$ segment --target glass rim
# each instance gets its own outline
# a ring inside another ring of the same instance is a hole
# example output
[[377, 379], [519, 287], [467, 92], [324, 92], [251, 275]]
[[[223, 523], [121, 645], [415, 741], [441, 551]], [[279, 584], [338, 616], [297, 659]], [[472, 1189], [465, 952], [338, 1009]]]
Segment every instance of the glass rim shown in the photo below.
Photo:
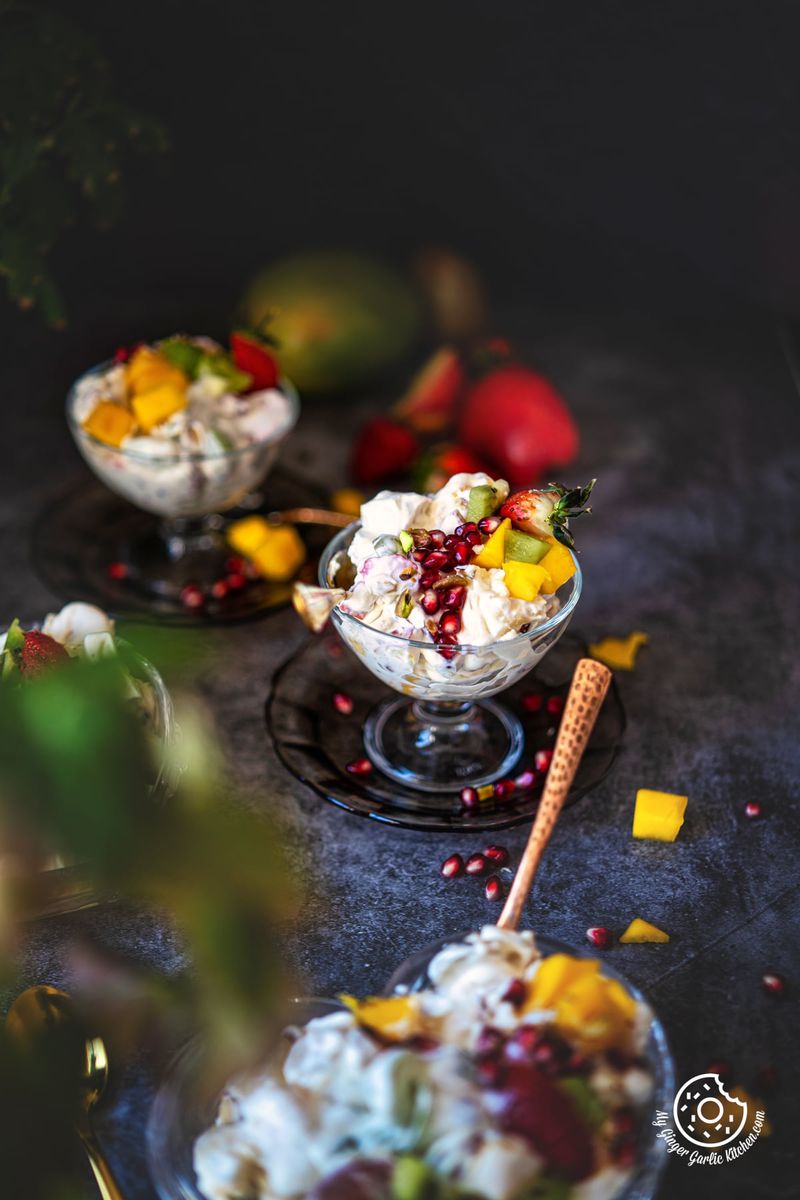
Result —
[[69, 387], [66, 400], [66, 416], [68, 425], [75, 439], [81, 438], [98, 447], [116, 454], [131, 461], [156, 465], [173, 465], [183, 463], [196, 463], [232, 459], [250, 452], [279, 444], [291, 431], [297, 422], [300, 412], [300, 399], [296, 388], [286, 376], [280, 376], [277, 389], [259, 389], [259, 391], [278, 390], [287, 399], [289, 406], [286, 419], [276, 432], [268, 437], [244, 446], [214, 453], [182, 452], [169, 456], [148, 455], [120, 447], [111, 446], [85, 430], [76, 419], [73, 410], [78, 385], [86, 378], [104, 373], [115, 365], [111, 358], [84, 371]]
[[[537, 639], [569, 620], [579, 600], [582, 590], [582, 570], [575, 551], [568, 549], [576, 568], [575, 574], [571, 577], [572, 589], [567, 599], [553, 616], [524, 633], [518, 633], [514, 637], [478, 644], [459, 643], [453, 649], [458, 653], [473, 653], [478, 654], [499, 648], [512, 647]], [[437, 651], [435, 642], [408, 638], [398, 634], [376, 629], [352, 614], [344, 612], [337, 606], [331, 615], [342, 621], [350, 621], [357, 627], [377, 636], [416, 650]], [[327, 567], [333, 555], [341, 546], [334, 547], [335, 543], [344, 542], [349, 535], [350, 541], [362, 524], [358, 519], [335, 534], [326, 546], [319, 560], [318, 580], [323, 587], [329, 587], [327, 580]]]

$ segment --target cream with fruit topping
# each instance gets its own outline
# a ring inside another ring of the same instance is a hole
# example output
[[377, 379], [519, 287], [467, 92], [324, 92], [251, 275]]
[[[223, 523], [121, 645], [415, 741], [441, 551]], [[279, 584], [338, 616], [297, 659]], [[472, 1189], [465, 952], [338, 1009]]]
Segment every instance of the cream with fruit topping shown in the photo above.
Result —
[[[508, 484], [482, 473], [454, 475], [434, 496], [384, 491], [361, 507], [361, 524], [347, 551], [356, 576], [333, 614], [341, 634], [376, 674], [398, 691], [435, 699], [464, 699], [466, 694], [490, 695], [503, 689], [534, 666], [549, 646], [519, 636], [545, 624], [560, 610], [558, 590], [577, 570], [571, 549], [558, 538], [570, 540], [557, 516], [565, 510], [562, 496], [575, 496], [562, 488], [508, 495]], [[336, 619], [338, 613], [355, 618], [358, 623]], [[528, 498], [527, 523], [523, 513], [523, 499]], [[512, 506], [515, 518], [505, 513]]]
[[532, 932], [502, 931], [492, 925], [440, 951], [429, 964], [427, 989], [360, 1002], [344, 997], [348, 1010], [322, 1017], [291, 1033], [291, 1045], [265, 1069], [233, 1081], [226, 1090], [215, 1125], [197, 1140], [193, 1157], [199, 1188], [207, 1200], [399, 1200], [529, 1200], [609, 1200], [623, 1189], [636, 1159], [637, 1134], [653, 1084], [643, 1055], [652, 1014], [617, 982], [601, 974], [598, 961], [560, 954], [540, 957]]
[[126, 361], [86, 373], [73, 387], [68, 404], [70, 423], [79, 449], [93, 470], [107, 485], [140, 508], [169, 517], [192, 517], [230, 508], [261, 481], [276, 457], [277, 446], [296, 420], [296, 403], [286, 391], [274, 386], [253, 388], [253, 375], [238, 368], [233, 358], [211, 339], [180, 337], [138, 347]]

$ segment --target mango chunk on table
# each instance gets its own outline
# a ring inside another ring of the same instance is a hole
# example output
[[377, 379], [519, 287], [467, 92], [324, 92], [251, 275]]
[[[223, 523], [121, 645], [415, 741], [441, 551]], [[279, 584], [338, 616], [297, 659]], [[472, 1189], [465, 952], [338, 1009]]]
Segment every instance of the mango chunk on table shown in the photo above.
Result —
[[620, 942], [624, 944], [665, 943], [670, 942], [670, 935], [648, 922], [640, 918], [635, 918], [620, 937]]
[[683, 824], [688, 800], [687, 796], [645, 789], [638, 789], [636, 796], [632, 833], [635, 838], [674, 842]]
[[607, 637], [596, 643], [589, 646], [589, 651], [592, 657], [602, 662], [613, 670], [634, 670], [639, 649], [648, 642], [648, 635], [640, 631], [635, 631], [625, 637]]

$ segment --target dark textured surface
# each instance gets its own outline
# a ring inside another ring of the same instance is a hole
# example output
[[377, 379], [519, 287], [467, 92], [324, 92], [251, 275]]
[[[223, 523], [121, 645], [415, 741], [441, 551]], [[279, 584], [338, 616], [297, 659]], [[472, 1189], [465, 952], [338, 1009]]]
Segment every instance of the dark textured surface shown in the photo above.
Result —
[[[797, 661], [795, 631], [800, 605], [796, 504], [800, 467], [796, 400], [772, 330], [654, 330], [576, 322], [547, 324], [517, 315], [519, 343], [548, 368], [577, 411], [585, 439], [582, 459], [569, 476], [599, 475], [594, 517], [581, 528], [586, 589], [573, 626], [589, 638], [641, 628], [651, 635], [635, 673], [620, 680], [629, 717], [624, 752], [608, 781], [562, 816], [527, 910], [531, 926], [576, 943], [588, 925], [605, 924], [620, 932], [634, 915], [648, 918], [673, 934], [668, 946], [615, 947], [609, 959], [641, 986], [661, 1013], [675, 1048], [679, 1079], [698, 1073], [712, 1057], [726, 1056], [747, 1087], [764, 1064], [777, 1065], [784, 1083], [768, 1107], [776, 1132], [730, 1168], [691, 1168], [673, 1162], [661, 1195], [752, 1199], [797, 1196], [796, 997], [800, 907], [795, 889], [797, 853]], [[327, 806], [286, 774], [264, 736], [263, 703], [270, 671], [307, 636], [289, 611], [252, 626], [208, 632], [212, 656], [197, 684], [213, 711], [233, 774], [254, 805], [277, 814], [290, 836], [295, 869], [314, 878], [314, 890], [285, 949], [313, 993], [372, 992], [419, 944], [484, 923], [495, 915], [476, 881], [444, 882], [436, 869], [451, 850], [480, 848], [459, 840], [380, 827]], [[13, 451], [7, 439], [0, 506], [4, 553], [2, 613], [34, 617], [54, 604], [27, 564], [28, 527], [46, 495], [82, 470], [58, 414], [68, 375], [64, 361], [33, 354], [20, 343], [7, 348], [1, 386], [15, 419]], [[25, 980], [63, 982], [63, 946], [82, 929], [167, 971], [183, 963], [167, 927], [151, 916], [107, 908], [33, 925], [26, 942]], [[146, 1070], [134, 1064], [122, 1082], [101, 1131], [130, 1200], [153, 1200], [143, 1158], [143, 1127], [151, 1086]], [[676, 844], [636, 843], [630, 837], [633, 798], [640, 785], [690, 794], [687, 822]], [[330, 410], [307, 407], [289, 453], [299, 470], [337, 482], [343, 476], [344, 441], [333, 444]], [[782, 1003], [763, 995], [759, 978], [766, 968], [783, 972], [792, 981]], [[741, 810], [750, 797], [765, 804], [766, 819], [748, 824]], [[524, 844], [524, 829], [502, 835], [514, 853]]]

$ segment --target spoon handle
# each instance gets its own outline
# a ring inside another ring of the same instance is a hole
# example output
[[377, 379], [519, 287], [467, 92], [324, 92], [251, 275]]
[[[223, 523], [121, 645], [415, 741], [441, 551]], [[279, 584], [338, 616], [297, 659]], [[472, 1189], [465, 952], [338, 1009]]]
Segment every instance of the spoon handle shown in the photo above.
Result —
[[125, 1200], [93, 1132], [89, 1128], [80, 1125], [78, 1132], [85, 1150], [102, 1200]]
[[613, 676], [609, 669], [597, 661], [583, 658], [579, 661], [574, 673], [551, 763], [534, 823], [514, 881], [497, 924], [499, 928], [513, 929], [517, 927], [543, 853], [570, 788]]

